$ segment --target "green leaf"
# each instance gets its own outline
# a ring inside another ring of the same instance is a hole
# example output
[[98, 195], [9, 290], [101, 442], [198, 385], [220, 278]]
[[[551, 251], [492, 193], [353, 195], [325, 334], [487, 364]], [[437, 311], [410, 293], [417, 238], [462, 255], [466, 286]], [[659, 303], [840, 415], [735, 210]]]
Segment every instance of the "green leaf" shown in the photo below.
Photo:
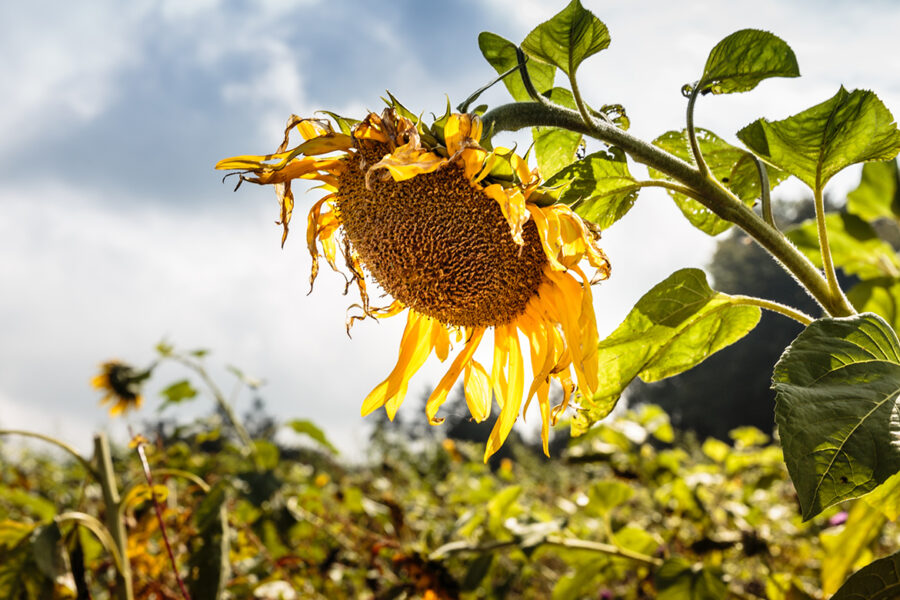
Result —
[[[826, 215], [825, 220], [830, 248], [835, 266], [842, 269], [847, 275], [855, 275], [863, 279], [900, 275], [900, 261], [890, 245], [879, 237], [871, 225], [857, 216], [847, 213], [831, 213]], [[816, 220], [811, 219], [787, 231], [786, 235], [814, 264], [821, 268], [822, 262]]]
[[881, 218], [900, 219], [900, 171], [896, 160], [891, 161], [866, 163], [863, 167], [860, 185], [847, 195], [847, 211], [871, 222]]
[[760, 318], [760, 308], [742, 305], [733, 297], [714, 291], [708, 285], [704, 272], [698, 269], [682, 269], [672, 274], [642, 297], [619, 327], [598, 345], [600, 382], [594, 397], [581, 399], [584, 410], [573, 425], [576, 433], [590, 422], [604, 417], [612, 410], [621, 394], [636, 376], [650, 383], [677, 374], [695, 366], [716, 352], [740, 339], [755, 327]]
[[507, 517], [514, 516], [518, 511], [516, 505], [516, 501], [522, 493], [522, 486], [515, 485], [506, 487], [491, 498], [487, 503], [487, 510], [489, 518], [489, 530], [493, 532], [499, 531], [502, 527], [502, 523]]
[[549, 20], [539, 25], [529, 33], [522, 44], [522, 49], [531, 56], [559, 68], [570, 77], [574, 75], [582, 61], [608, 47], [610, 43], [610, 37], [606, 26], [589, 11], [583, 8], [579, 0], [572, 0], [568, 6]]
[[894, 600], [900, 596], [900, 552], [875, 561], [853, 574], [830, 600]]
[[299, 434], [307, 436], [322, 446], [331, 453], [336, 455], [340, 452], [328, 439], [324, 432], [318, 427], [310, 421], [305, 419], [295, 419], [285, 424], [289, 427]]
[[863, 554], [880, 534], [885, 521], [884, 515], [864, 502], [855, 502], [850, 510], [845, 524], [837, 533], [827, 532], [822, 534], [821, 539], [824, 551], [822, 559], [822, 586], [824, 594], [830, 595], [836, 592], [848, 574]]
[[892, 327], [896, 331], [900, 331], [900, 279], [894, 278], [876, 278], [862, 281], [850, 289], [846, 295], [858, 312], [872, 312], [884, 318]]
[[604, 515], [614, 508], [628, 501], [634, 494], [633, 488], [627, 484], [623, 482], [612, 480], [605, 480], [595, 482], [588, 491], [588, 503], [585, 508], [589, 514], [600, 516]]
[[751, 29], [744, 29], [730, 35], [717, 44], [709, 54], [699, 86], [703, 92], [709, 91], [715, 94], [724, 94], [750, 91], [765, 79], [773, 77], [796, 77], [800, 75], [796, 57], [790, 47], [781, 39], [769, 32]]
[[831, 177], [848, 166], [864, 161], [882, 161], [894, 158], [900, 149], [900, 133], [890, 112], [875, 94], [869, 91], [857, 90], [849, 92], [842, 87], [834, 97], [787, 119], [771, 122], [765, 119], [759, 119], [740, 130], [737, 135], [753, 152], [776, 167], [796, 176], [814, 190], [822, 190]]
[[654, 578], [658, 592], [657, 600], [719, 600], [728, 596], [727, 588], [719, 571], [707, 568], [699, 564], [693, 565], [683, 558], [675, 557], [666, 560], [658, 569]]
[[[483, 55], [490, 65], [500, 74], [505, 73], [517, 65], [516, 46], [511, 42], [496, 34], [489, 32], [482, 32], [478, 37], [478, 43]], [[555, 68], [551, 65], [530, 59], [525, 65], [532, 83], [539, 94], [552, 89], [555, 75]], [[519, 102], [526, 102], [531, 100], [523, 82], [521, 74], [517, 73], [506, 76], [503, 81], [512, 98]]]
[[892, 521], [896, 521], [900, 515], [900, 471], [890, 477], [873, 491], [862, 498], [868, 505], [878, 510], [887, 518]]
[[66, 571], [65, 564], [61, 550], [60, 543], [62, 536], [57, 524], [53, 522], [37, 528], [31, 538], [31, 549], [35, 563], [40, 571], [48, 578], [52, 580]]
[[[758, 199], [761, 195], [761, 183], [755, 157], [749, 153], [745, 153], [735, 164], [727, 181], [723, 181], [731, 191], [737, 195], [741, 200], [750, 205], [749, 201]], [[770, 191], [787, 178], [789, 174], [763, 162], [769, 181]]]
[[469, 562], [465, 575], [461, 584], [462, 591], [474, 591], [480, 588], [483, 580], [487, 575], [493, 563], [494, 553], [490, 552], [480, 554]]
[[897, 417], [900, 388], [900, 340], [887, 323], [876, 315], [867, 313], [850, 317], [821, 319], [808, 326], [789, 347], [775, 367], [773, 386], [776, 392], [775, 418], [780, 431], [786, 464], [798, 495], [803, 518], [809, 519], [831, 505], [867, 494], [900, 469], [900, 421]]
[[[550, 178], [562, 169], [570, 165], [575, 160], [577, 148], [583, 144], [583, 134], [555, 127], [533, 127], [532, 132], [535, 155], [541, 175], [546, 179]], [[572, 94], [569, 90], [557, 87], [544, 94], [550, 101], [565, 107], [574, 109], [576, 105]]]
[[197, 391], [188, 380], [180, 380], [170, 385], [159, 393], [165, 398], [163, 406], [171, 404], [178, 404], [186, 400], [194, 399], [198, 393]]
[[[699, 127], [697, 133], [699, 147], [713, 176], [727, 186], [731, 180], [732, 173], [747, 153], [743, 150], [729, 144], [715, 134]], [[710, 235], [717, 235], [729, 229], [733, 224], [720, 218], [698, 202], [678, 192], [667, 190], [683, 214], [694, 226]], [[694, 162], [686, 129], [681, 131], [669, 131], [654, 140], [653, 144], [694, 165]], [[654, 169], [649, 169], [650, 176], [655, 179], [672, 181], [668, 176]], [[746, 197], [741, 198], [748, 206], [752, 206], [755, 196]]]
[[636, 180], [630, 174], [624, 152], [618, 148], [611, 148], [607, 151], [598, 151], [570, 165], [548, 180], [545, 185], [551, 187], [564, 186], [558, 201], [571, 206], [582, 217], [597, 224], [602, 228], [607, 228], [622, 217], [630, 210], [638, 196], [638, 188]]

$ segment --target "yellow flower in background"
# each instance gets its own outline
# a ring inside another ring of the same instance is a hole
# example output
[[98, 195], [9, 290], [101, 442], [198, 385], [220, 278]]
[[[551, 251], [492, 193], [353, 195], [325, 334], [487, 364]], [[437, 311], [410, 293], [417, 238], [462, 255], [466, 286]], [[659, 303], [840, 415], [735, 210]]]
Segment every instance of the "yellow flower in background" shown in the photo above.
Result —
[[101, 404], [113, 403], [109, 410], [111, 416], [116, 416], [125, 412], [130, 409], [139, 409], [143, 401], [141, 394], [141, 385], [148, 376], [147, 372], [139, 371], [130, 366], [119, 361], [112, 360], [102, 364], [100, 373], [92, 378], [91, 382], [93, 387], [107, 392], [101, 400]]
[[[409, 381], [432, 352], [445, 362], [453, 340], [463, 346], [425, 404], [430, 423], [441, 423], [436, 413], [461, 375], [471, 416], [479, 422], [490, 417], [492, 393], [501, 410], [486, 447], [485, 460], [500, 448], [524, 406], [537, 396], [542, 420], [542, 438], [546, 454], [550, 427], [566, 408], [577, 385], [587, 396], [598, 386], [597, 334], [590, 284], [609, 276], [609, 261], [597, 245], [599, 234], [566, 206], [554, 203], [549, 191], [540, 188], [540, 174], [507, 148], [486, 149], [479, 144], [482, 128], [478, 116], [448, 113], [429, 128], [397, 104], [354, 124], [338, 117], [339, 132], [328, 121], [291, 117], [281, 146], [275, 154], [222, 159], [215, 168], [240, 171], [241, 181], [274, 185], [280, 202], [284, 243], [294, 203], [290, 185], [293, 179], [316, 179], [327, 194], [314, 204], [308, 215], [307, 242], [313, 261], [310, 283], [316, 278], [320, 255], [336, 272], [339, 252], [361, 296], [360, 314], [348, 317], [348, 330], [355, 319], [388, 317], [408, 309], [397, 363], [392, 372], [362, 403], [363, 416], [383, 406], [391, 420], [405, 398]], [[493, 358], [490, 371], [472, 357], [489, 329], [493, 331]], [[393, 300], [387, 307], [371, 307], [365, 279], [367, 273]], [[526, 390], [521, 332], [528, 339], [533, 377]], [[557, 407], [550, 407], [550, 382], [555, 379], [563, 386], [563, 400]], [[295, 129], [306, 140], [289, 150], [289, 137]], [[592, 278], [581, 269], [582, 260], [594, 268]]]

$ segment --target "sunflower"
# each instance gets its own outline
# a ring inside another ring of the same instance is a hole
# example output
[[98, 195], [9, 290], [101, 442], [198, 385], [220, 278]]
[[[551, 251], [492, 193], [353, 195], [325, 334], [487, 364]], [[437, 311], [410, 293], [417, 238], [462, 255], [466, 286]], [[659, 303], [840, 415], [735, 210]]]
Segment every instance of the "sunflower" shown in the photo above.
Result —
[[[339, 131], [327, 120], [290, 117], [278, 152], [263, 156], [239, 156], [221, 160], [215, 168], [239, 171], [240, 181], [274, 185], [281, 207], [282, 245], [286, 239], [294, 203], [290, 183], [295, 179], [317, 180], [327, 193], [308, 211], [307, 242], [312, 259], [311, 286], [318, 272], [320, 256], [337, 272], [339, 254], [346, 266], [347, 286], [356, 283], [361, 300], [347, 320], [348, 332], [355, 319], [388, 317], [407, 310], [407, 320], [395, 369], [363, 400], [363, 416], [383, 406], [391, 420], [406, 396], [409, 381], [433, 351], [441, 362], [448, 358], [452, 340], [463, 346], [428, 399], [425, 410], [431, 425], [443, 421], [436, 414], [461, 375], [470, 415], [479, 423], [490, 416], [493, 396], [501, 410], [486, 446], [485, 460], [500, 448], [525, 404], [537, 397], [541, 412], [543, 449], [547, 454], [549, 429], [565, 410], [576, 388], [587, 396], [598, 386], [597, 332], [590, 285], [609, 276], [609, 261], [597, 244], [600, 234], [566, 206], [553, 203], [552, 191], [540, 187], [540, 175], [510, 149], [480, 146], [482, 123], [476, 115], [447, 113], [429, 127], [397, 103], [379, 115], [371, 113], [359, 122], [333, 116]], [[493, 359], [490, 372], [473, 357], [489, 329], [493, 331]], [[393, 301], [382, 307], [371, 306], [366, 282], [369, 275]], [[520, 333], [528, 340], [533, 377], [527, 389]], [[563, 401], [551, 409], [550, 386], [552, 379], [562, 384]], [[295, 129], [305, 141], [290, 149], [289, 138]], [[580, 266], [583, 262], [593, 268], [590, 278]]]
[[121, 414], [132, 408], [136, 409], [140, 407], [143, 401], [141, 394], [141, 384], [150, 374], [139, 371], [128, 365], [116, 360], [104, 362], [101, 366], [101, 372], [92, 378], [91, 382], [93, 387], [107, 392], [101, 400], [101, 404], [113, 403], [109, 410], [112, 417]]

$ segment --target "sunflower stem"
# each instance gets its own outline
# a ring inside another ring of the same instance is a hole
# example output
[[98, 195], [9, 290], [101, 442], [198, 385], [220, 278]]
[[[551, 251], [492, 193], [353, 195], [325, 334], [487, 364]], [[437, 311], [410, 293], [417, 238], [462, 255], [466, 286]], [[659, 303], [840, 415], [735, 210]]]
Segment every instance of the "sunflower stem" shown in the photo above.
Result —
[[104, 510], [106, 525], [122, 558], [121, 565], [116, 574], [116, 593], [119, 600], [134, 600], [131, 568], [127, 553], [127, 533], [124, 521], [120, 512], [120, 505], [121, 501], [114, 471], [108, 437], [104, 432], [94, 436], [94, 445], [95, 457], [99, 470], [99, 478], [105, 506]]
[[733, 303], [739, 305], [756, 306], [782, 315], [792, 319], [806, 326], [810, 325], [815, 319], [815, 318], [799, 310], [780, 303], [760, 298], [740, 295], [730, 297]]
[[755, 162], [760, 180], [760, 193], [762, 214], [764, 221], [777, 231], [777, 226], [772, 209], [771, 200], [770, 184], [767, 169], [761, 160], [756, 155], [750, 154]]
[[720, 218], [736, 224], [780, 262], [831, 316], [848, 316], [854, 313], [847, 303], [833, 296], [826, 279], [814, 265], [776, 229], [772, 227], [731, 193], [711, 178], [702, 175], [698, 169], [677, 157], [614, 126], [594, 119], [586, 124], [579, 113], [557, 105], [547, 106], [536, 103], [516, 103], [499, 106], [483, 116], [485, 130], [495, 134], [502, 131], [514, 131], [531, 126], [554, 126], [585, 134], [611, 145], [619, 147], [635, 160], [662, 172], [693, 190], [697, 200]]
[[841, 302], [850, 309], [850, 315], [855, 313], [846, 297], [840, 287], [837, 280], [835, 268], [828, 238], [828, 234], [825, 219], [825, 212], [823, 191], [821, 186], [817, 185], [814, 190], [814, 201], [818, 235], [823, 267], [830, 292], [836, 302]]
[[686, 112], [686, 127], [690, 144], [691, 151], [700, 174], [705, 177], [709, 175], [709, 169], [701, 152], [697, 138], [694, 122], [694, 111], [696, 100], [700, 91], [700, 86], [698, 81], [691, 90], [688, 100]]

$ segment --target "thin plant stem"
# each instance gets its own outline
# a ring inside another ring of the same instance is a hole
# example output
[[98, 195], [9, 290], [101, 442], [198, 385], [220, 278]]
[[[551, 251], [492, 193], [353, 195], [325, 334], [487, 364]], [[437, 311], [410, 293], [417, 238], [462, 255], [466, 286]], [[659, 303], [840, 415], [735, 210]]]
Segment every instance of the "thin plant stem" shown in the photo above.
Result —
[[179, 588], [182, 595], [185, 600], [190, 600], [190, 596], [179, 573], [174, 554], [169, 540], [160, 505], [154, 489], [154, 484], [152, 474], [143, 447], [143, 442], [138, 441], [136, 448], [147, 484], [150, 491], [151, 499], [157, 520], [171, 566]]
[[244, 448], [245, 454], [255, 455], [255, 447], [251, 438], [246, 430], [239, 420], [222, 392], [206, 371], [203, 366], [179, 354], [169, 354], [168, 357], [179, 362], [194, 371], [203, 380], [213, 397], [217, 405], [225, 415], [231, 425], [237, 434]]
[[590, 126], [593, 122], [581, 95], [574, 72], [572, 72], [569, 76], [570, 85], [576, 106], [585, 124]]
[[823, 191], [821, 186], [817, 185], [814, 190], [814, 200], [818, 235], [823, 267], [830, 292], [835, 299], [844, 303], [849, 306], [849, 302], [846, 298], [838, 283], [829, 242], [825, 218], [825, 212]]
[[702, 176], [694, 166], [612, 125], [595, 120], [586, 124], [579, 113], [559, 106], [550, 107], [535, 103], [514, 103], [497, 107], [484, 115], [485, 130], [494, 132], [513, 131], [530, 126], [554, 126], [585, 134], [611, 145], [618, 146], [638, 162], [651, 166], [695, 191], [699, 202], [721, 218], [736, 224], [780, 262], [825, 310], [830, 316], [848, 316], [854, 313], [853, 309], [839, 298], [834, 298], [822, 273], [776, 229], [772, 227], [712, 178]]
[[54, 445], [65, 451], [75, 458], [86, 470], [94, 479], [99, 481], [100, 477], [99, 473], [93, 466], [89, 460], [84, 457], [76, 450], [71, 446], [55, 438], [40, 433], [23, 430], [0, 430], [0, 435], [15, 435], [37, 439], [41, 440]]
[[777, 225], [775, 221], [771, 203], [771, 198], [770, 185], [767, 168], [759, 158], [751, 154], [756, 164], [760, 182], [760, 193], [762, 214], [764, 221], [777, 231]]
[[750, 296], [737, 295], [731, 297], [733, 304], [756, 306], [782, 315], [792, 319], [806, 326], [810, 325], [815, 319], [815, 318], [799, 310], [777, 302]]
[[698, 81], [693, 87], [689, 96], [686, 112], [686, 126], [691, 150], [698, 170], [701, 175], [705, 177], [709, 175], [709, 169], [702, 155], [697, 138], [694, 122], [694, 113], [695, 103], [701, 89]]
[[104, 432], [94, 436], [94, 447], [95, 457], [99, 470], [99, 479], [104, 500], [106, 526], [111, 535], [122, 557], [122, 564], [116, 575], [117, 584], [116, 593], [119, 600], [134, 600], [130, 561], [127, 554], [127, 533], [120, 509], [121, 501], [113, 467], [111, 453], [108, 438]]

